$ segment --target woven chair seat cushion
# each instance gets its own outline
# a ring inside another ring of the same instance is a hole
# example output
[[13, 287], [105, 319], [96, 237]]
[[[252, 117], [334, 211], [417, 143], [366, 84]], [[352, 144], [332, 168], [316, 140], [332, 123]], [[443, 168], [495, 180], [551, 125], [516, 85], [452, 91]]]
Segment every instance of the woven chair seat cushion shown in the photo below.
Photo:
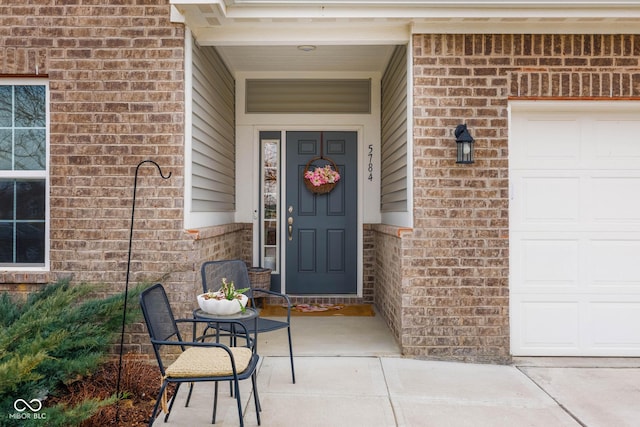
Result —
[[[166, 370], [166, 378], [180, 378], [193, 377], [197, 378], [233, 375], [232, 367], [230, 358], [228, 354], [224, 349], [216, 347], [190, 347], [181, 354], [176, 361], [171, 364]], [[246, 347], [230, 347], [236, 366], [236, 371], [238, 374], [247, 369], [252, 357], [252, 350]]]

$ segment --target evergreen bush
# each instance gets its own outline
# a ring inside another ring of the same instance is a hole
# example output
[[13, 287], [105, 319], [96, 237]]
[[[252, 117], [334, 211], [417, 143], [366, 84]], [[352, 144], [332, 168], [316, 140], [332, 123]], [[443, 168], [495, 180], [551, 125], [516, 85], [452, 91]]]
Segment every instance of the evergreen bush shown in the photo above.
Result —
[[[96, 286], [88, 284], [71, 285], [65, 280], [45, 287], [39, 292], [33, 294], [23, 303], [15, 301], [5, 292], [0, 297], [0, 370], [0, 426], [74, 426], [87, 419], [102, 406], [114, 403], [115, 396], [105, 400], [87, 400], [73, 407], [47, 407], [46, 397], [54, 396], [59, 387], [90, 374], [106, 359], [108, 350], [113, 346], [121, 329], [124, 304], [124, 293], [105, 298], [90, 297]], [[137, 298], [143, 287], [139, 286], [129, 291], [127, 323], [141, 318]], [[27, 402], [36, 407], [40, 401], [44, 407], [39, 411], [25, 410], [21, 412], [14, 405], [22, 409]]]

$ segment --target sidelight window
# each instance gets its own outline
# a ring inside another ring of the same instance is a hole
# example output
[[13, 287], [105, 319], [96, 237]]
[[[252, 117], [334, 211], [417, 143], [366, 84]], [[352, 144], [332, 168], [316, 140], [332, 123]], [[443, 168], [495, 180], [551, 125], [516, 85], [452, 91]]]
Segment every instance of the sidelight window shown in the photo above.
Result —
[[261, 217], [262, 221], [261, 234], [262, 249], [261, 258], [261, 266], [272, 269], [275, 274], [279, 271], [279, 236], [278, 236], [280, 192], [279, 167], [279, 139], [261, 139], [262, 163], [262, 181], [261, 204], [262, 208]]

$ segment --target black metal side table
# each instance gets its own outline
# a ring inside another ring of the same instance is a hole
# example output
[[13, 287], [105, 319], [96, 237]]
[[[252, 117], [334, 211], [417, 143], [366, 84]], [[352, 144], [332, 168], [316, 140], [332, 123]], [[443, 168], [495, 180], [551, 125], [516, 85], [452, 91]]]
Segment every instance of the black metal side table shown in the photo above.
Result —
[[[259, 315], [258, 311], [252, 307], [248, 307], [243, 311], [229, 315], [218, 315], [208, 313], [198, 308], [193, 311], [194, 319], [205, 320], [209, 323], [201, 336], [196, 337], [196, 330], [193, 331], [193, 340], [196, 341], [211, 337], [215, 337], [217, 342], [219, 342], [220, 337], [228, 334], [234, 345], [236, 337], [245, 335], [255, 352], [257, 341], [257, 319]], [[253, 338], [250, 337], [245, 324], [253, 319], [253, 329], [254, 331]], [[206, 333], [209, 328], [214, 328], [216, 331], [215, 335]], [[221, 330], [225, 333], [221, 335]]]

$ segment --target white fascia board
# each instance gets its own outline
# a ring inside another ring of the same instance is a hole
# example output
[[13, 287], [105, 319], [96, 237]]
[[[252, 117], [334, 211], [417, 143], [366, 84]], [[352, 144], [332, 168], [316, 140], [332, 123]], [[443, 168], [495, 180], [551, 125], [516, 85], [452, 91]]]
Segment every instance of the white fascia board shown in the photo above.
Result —
[[316, 23], [312, 25], [303, 22], [281, 23], [259, 23], [244, 23], [226, 26], [222, 28], [216, 27], [208, 27], [192, 28], [200, 45], [212, 45], [223, 44], [227, 46], [240, 45], [282, 45], [301, 44], [369, 45], [384, 44], [401, 44], [406, 43], [410, 35], [410, 25], [406, 23], [375, 22], [361, 23], [348, 22]]
[[640, 17], [634, 21], [624, 22], [609, 21], [603, 22], [595, 22], [568, 20], [554, 20], [535, 21], [523, 19], [510, 22], [498, 22], [490, 21], [486, 22], [452, 21], [445, 22], [429, 21], [420, 22], [413, 25], [411, 30], [412, 34], [521, 34], [525, 33], [532, 34], [637, 34]]
[[414, 18], [423, 19], [443, 18], [448, 19], [471, 19], [475, 18], [494, 19], [605, 19], [616, 19], [634, 17], [640, 17], [640, 1], [633, 6], [628, 5], [616, 7], [595, 6], [587, 7], [560, 7], [556, 6], [542, 7], [520, 7], [504, 8], [482, 7], [471, 7], [462, 9], [456, 8], [437, 8], [429, 9], [428, 13], [422, 13], [418, 15], [414, 15]]
[[461, 7], [447, 3], [436, 6], [426, 6], [394, 7], [374, 5], [363, 7], [332, 6], [312, 7], [282, 7], [276, 6], [268, 7], [264, 6], [247, 9], [229, 9], [225, 17], [231, 19], [312, 19], [316, 20], [329, 19], [421, 19], [444, 18], [452, 19], [459, 18], [540, 18], [544, 17], [565, 18], [571, 17], [616, 18], [622, 18], [630, 16], [638, 16], [640, 12], [640, 1], [632, 4], [614, 4], [564, 5], [553, 3], [541, 5], [503, 6], [478, 4]]
[[397, 43], [407, 39], [411, 25], [414, 33], [561, 33], [636, 33], [640, 18], [640, 0], [626, 1], [430, 1], [381, 2], [375, 1], [326, 2], [321, 5], [314, 2], [272, 2], [262, 1], [240, 2], [217, 0], [172, 0], [172, 4], [184, 17], [184, 21], [193, 31], [199, 43], [204, 45], [279, 44], [303, 43], [314, 44], [364, 44]]
[[341, 5], [364, 5], [368, 6], [377, 5], [395, 6], [418, 5], [445, 5], [456, 4], [465, 6], [482, 4], [483, 5], [513, 6], [516, 5], [539, 5], [544, 4], [565, 5], [617, 4], [636, 4], [638, 0], [226, 0], [226, 3], [231, 6], [267, 5], [300, 5], [300, 6], [336, 4]]
[[556, 16], [566, 17], [575, 16], [610, 16], [625, 17], [630, 12], [638, 13], [640, 6], [639, 0], [613, 1], [576, 1], [530, 0], [526, 1], [500, 0], [488, 1], [480, 0], [472, 1], [466, 0], [430, 1], [420, 0], [395, 2], [391, 1], [324, 1], [320, 2], [308, 1], [256, 1], [246, 2], [230, 1], [227, 5], [221, 0], [172, 0], [171, 4], [175, 5], [181, 12], [186, 9], [191, 9], [195, 12], [215, 14], [219, 19], [338, 19], [342, 18], [353, 19], [397, 18], [412, 19], [443, 17], [450, 18], [490, 16], [494, 18], [505, 17], [538, 17], [542, 14], [550, 13]]

